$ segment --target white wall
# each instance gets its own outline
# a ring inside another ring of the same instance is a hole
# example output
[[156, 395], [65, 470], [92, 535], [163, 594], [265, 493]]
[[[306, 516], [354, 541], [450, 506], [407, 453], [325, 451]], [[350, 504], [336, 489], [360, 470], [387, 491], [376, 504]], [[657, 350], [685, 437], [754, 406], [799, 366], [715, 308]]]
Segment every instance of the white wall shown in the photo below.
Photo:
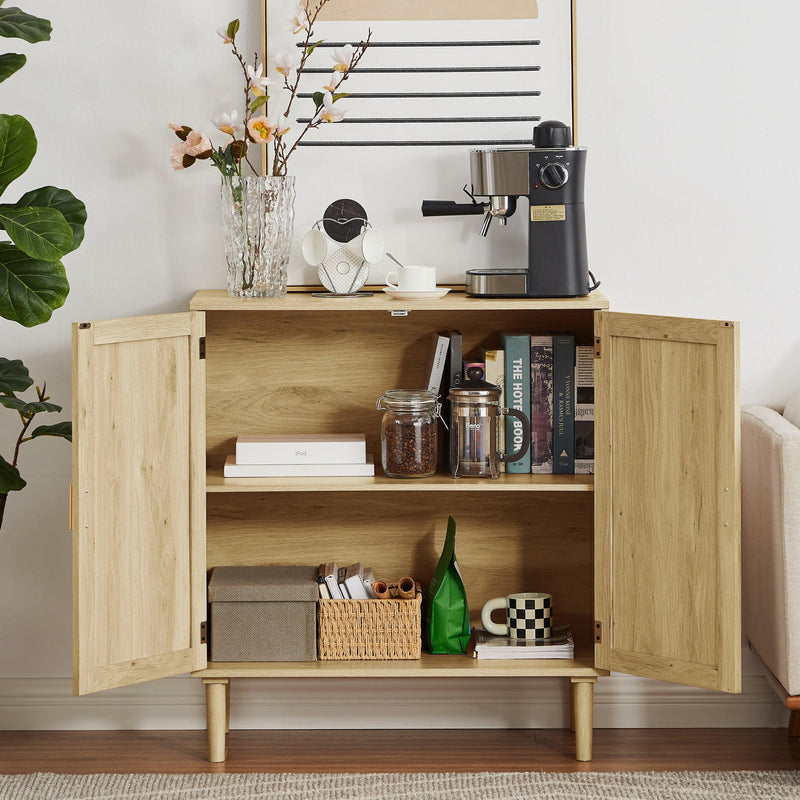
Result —
[[[795, 137], [800, 120], [793, 92], [799, 70], [793, 34], [800, 28], [800, 7], [788, 0], [644, 3], [639, 0], [579, 1], [580, 142], [590, 148], [587, 211], [591, 264], [615, 310], [742, 320], [742, 400], [782, 405], [790, 392], [799, 388], [800, 335], [795, 324], [797, 253]], [[46, 378], [52, 399], [70, 407], [70, 322], [185, 309], [194, 289], [223, 286], [223, 258], [219, 233], [216, 172], [204, 164], [182, 174], [169, 171], [167, 119], [199, 125], [227, 105], [232, 85], [239, 91], [238, 72], [214, 30], [237, 15], [256, 50], [258, 13], [255, 0], [230, 0], [226, 3], [148, 0], [132, 4], [27, 0], [24, 8], [54, 21], [54, 41], [31, 46], [10, 39], [5, 50], [29, 53], [29, 65], [3, 85], [3, 112], [25, 114], [39, 135], [39, 151], [31, 169], [7, 190], [11, 200], [28, 189], [51, 182], [70, 189], [86, 202], [89, 214], [85, 244], [65, 260], [73, 291], [49, 324], [29, 331], [0, 319], [0, 355], [23, 358], [38, 381]], [[63, 441], [49, 440], [27, 444], [20, 464], [29, 488], [9, 498], [0, 548], [0, 727], [170, 727], [202, 724], [199, 687], [183, 678], [84, 699], [70, 699], [71, 645], [70, 537], [66, 529], [70, 455]], [[745, 696], [733, 699], [624, 678], [601, 682], [598, 725], [780, 724], [784, 715], [750, 658], [745, 659]], [[537, 689], [521, 717], [508, 684], [469, 685], [474, 701], [466, 714], [459, 704], [456, 685], [346, 685], [342, 697], [365, 700], [379, 725], [379, 712], [395, 700], [406, 704], [409, 724], [561, 724], [562, 713]], [[279, 712], [267, 720], [240, 705], [240, 724], [310, 724], [314, 714], [291, 716], [301, 693], [292, 685], [261, 692], [247, 685], [242, 696], [274, 698]], [[16, 432], [11, 413], [0, 415], [0, 446], [5, 454]], [[305, 698], [325, 698], [323, 686], [306, 686]]]

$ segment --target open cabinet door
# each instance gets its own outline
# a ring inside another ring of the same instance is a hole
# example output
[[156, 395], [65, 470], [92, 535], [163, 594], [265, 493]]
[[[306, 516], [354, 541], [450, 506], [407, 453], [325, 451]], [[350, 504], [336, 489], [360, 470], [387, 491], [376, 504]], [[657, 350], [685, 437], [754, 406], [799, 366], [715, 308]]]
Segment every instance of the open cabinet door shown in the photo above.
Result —
[[206, 646], [201, 641], [201, 624], [205, 619], [205, 363], [200, 352], [205, 320], [201, 311], [158, 316], [82, 323], [73, 326], [73, 547], [74, 693], [82, 694], [183, 673], [206, 666]]
[[595, 561], [596, 667], [733, 693], [741, 690], [740, 588], [740, 504], [738, 331], [736, 323], [596, 312], [595, 487], [596, 519]]

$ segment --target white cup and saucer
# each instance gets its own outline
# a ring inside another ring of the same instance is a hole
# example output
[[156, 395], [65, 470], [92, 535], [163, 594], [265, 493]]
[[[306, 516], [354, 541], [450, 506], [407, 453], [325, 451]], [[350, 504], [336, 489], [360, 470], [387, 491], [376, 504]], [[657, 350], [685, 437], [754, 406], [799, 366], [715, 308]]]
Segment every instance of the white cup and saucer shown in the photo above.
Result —
[[393, 299], [406, 300], [414, 300], [437, 299], [443, 297], [449, 292], [449, 288], [441, 288], [436, 286], [436, 268], [429, 266], [405, 266], [395, 271], [389, 272], [386, 276], [386, 285], [382, 290]]

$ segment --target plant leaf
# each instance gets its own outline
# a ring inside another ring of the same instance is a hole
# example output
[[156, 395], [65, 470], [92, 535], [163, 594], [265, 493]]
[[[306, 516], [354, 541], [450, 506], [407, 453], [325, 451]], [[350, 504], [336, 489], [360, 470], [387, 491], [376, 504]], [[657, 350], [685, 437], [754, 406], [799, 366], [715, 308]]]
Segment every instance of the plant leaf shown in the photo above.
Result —
[[11, 491], [18, 491], [24, 488], [26, 483], [22, 478], [17, 468], [13, 466], [0, 456], [0, 493], [7, 493]]
[[12, 53], [0, 54], [0, 82], [5, 80], [21, 68], [26, 62], [26, 56], [21, 54]]
[[71, 248], [66, 253], [74, 250], [82, 243], [84, 236], [84, 227], [87, 217], [87, 213], [84, 203], [78, 199], [68, 190], [52, 186], [46, 186], [26, 193], [17, 201], [17, 205], [56, 209], [61, 212], [66, 221], [71, 226], [73, 236]]
[[349, 93], [334, 93], [332, 96], [332, 102], [335, 102], [342, 98], [346, 98], [346, 97], [350, 96]]
[[29, 372], [20, 359], [10, 360], [6, 358], [0, 357], [0, 392], [19, 392], [24, 391], [33, 385], [33, 379], [30, 377]]
[[306, 52], [308, 56], [309, 55], [313, 52], [315, 48], [324, 42], [324, 40], [322, 39], [309, 45]]
[[66, 421], [50, 425], [42, 425], [33, 430], [30, 438], [35, 438], [41, 436], [56, 436], [64, 438], [71, 442], [72, 440], [72, 430], [71, 421]]
[[4, 228], [15, 245], [28, 256], [45, 261], [56, 261], [72, 249], [73, 236], [71, 227], [58, 209], [4, 204], [0, 204], [0, 227]]
[[233, 41], [239, 29], [240, 25], [239, 19], [235, 19], [228, 24], [226, 33], [228, 37]]
[[49, 262], [30, 258], [11, 243], [0, 241], [0, 316], [19, 323], [26, 327], [31, 327], [49, 321], [53, 310], [63, 305], [69, 292], [69, 285], [63, 265], [59, 261]]
[[37, 145], [35, 134], [31, 125], [25, 118], [19, 115], [10, 115], [0, 114], [0, 195], [13, 180], [23, 174], [31, 162], [36, 151]]
[[49, 40], [52, 27], [49, 20], [30, 15], [15, 7], [0, 8], [0, 36], [7, 38], [19, 38], [31, 43]]
[[35, 401], [29, 402], [17, 397], [0, 394], [0, 405], [16, 410], [25, 415], [30, 415], [45, 412], [60, 412], [62, 407], [52, 403], [41, 401]]
[[323, 105], [324, 97], [324, 92], [314, 92], [312, 96], [313, 102], [315, 103], [315, 107], [318, 109]]
[[251, 113], [254, 113], [267, 103], [268, 97], [264, 95], [255, 98], [250, 105], [250, 109]]

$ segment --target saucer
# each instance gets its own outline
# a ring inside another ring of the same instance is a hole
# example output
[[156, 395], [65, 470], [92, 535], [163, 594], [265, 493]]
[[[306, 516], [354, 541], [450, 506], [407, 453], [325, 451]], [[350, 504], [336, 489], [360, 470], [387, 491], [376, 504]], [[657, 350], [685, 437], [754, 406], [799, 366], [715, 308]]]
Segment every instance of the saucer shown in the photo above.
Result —
[[418, 300], [439, 299], [445, 296], [451, 290], [448, 288], [437, 288], [433, 290], [413, 291], [406, 291], [394, 289], [384, 286], [383, 291], [388, 295], [394, 299], [401, 300]]

